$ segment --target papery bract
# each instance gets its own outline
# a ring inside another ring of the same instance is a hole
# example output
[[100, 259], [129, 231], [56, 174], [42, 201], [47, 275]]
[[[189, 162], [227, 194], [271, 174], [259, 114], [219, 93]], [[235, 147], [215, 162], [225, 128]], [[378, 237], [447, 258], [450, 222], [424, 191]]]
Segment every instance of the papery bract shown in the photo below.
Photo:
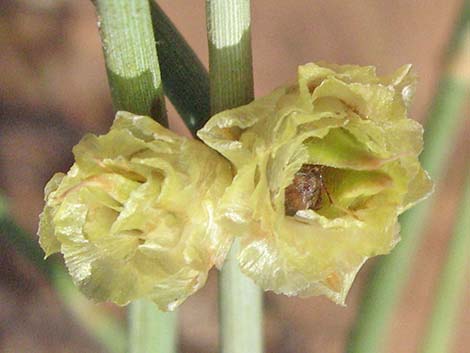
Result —
[[[290, 295], [325, 295], [336, 302], [342, 304], [356, 274], [368, 257], [389, 253], [399, 239], [398, 215], [429, 194], [432, 187], [429, 177], [419, 164], [418, 156], [422, 148], [422, 126], [407, 117], [407, 109], [415, 89], [415, 77], [409, 65], [399, 69], [391, 76], [377, 77], [374, 67], [345, 66], [311, 63], [299, 67], [297, 83], [279, 88], [270, 94], [244, 106], [222, 112], [213, 117], [197, 134], [206, 144], [220, 152], [232, 163], [236, 170], [233, 182], [226, 190], [220, 206], [228, 230], [240, 237], [241, 249], [239, 259], [242, 270], [263, 288]], [[309, 167], [322, 172], [315, 187], [324, 186], [317, 190], [310, 190], [308, 195], [323, 195], [309, 203], [313, 206], [286, 212], [286, 188], [293, 184], [302, 169]]]
[[218, 199], [232, 179], [231, 168], [227, 161], [202, 143], [176, 135], [148, 117], [119, 112], [110, 131], [102, 136], [86, 135], [73, 150], [76, 161], [67, 174], [57, 173], [46, 186], [46, 206], [40, 218], [40, 243], [47, 256], [60, 251], [64, 256], [66, 265], [76, 285], [89, 297], [99, 301], [109, 300], [122, 305], [139, 298], [150, 298], [163, 310], [172, 310], [205, 283], [209, 269], [215, 264], [220, 266], [230, 245], [230, 239], [224, 236], [215, 220], [215, 210]]

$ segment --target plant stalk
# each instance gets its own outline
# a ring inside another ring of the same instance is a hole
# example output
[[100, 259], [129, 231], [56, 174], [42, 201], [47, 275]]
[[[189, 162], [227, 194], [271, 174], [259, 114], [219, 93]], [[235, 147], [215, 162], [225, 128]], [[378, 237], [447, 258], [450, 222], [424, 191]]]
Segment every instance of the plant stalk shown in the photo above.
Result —
[[130, 340], [129, 344], [130, 348], [129, 353], [149, 353], [154, 352], [163, 353], [176, 352], [176, 348], [177, 334], [176, 330], [177, 324], [177, 316], [175, 312], [160, 312], [154, 303], [145, 299], [141, 299], [133, 302], [129, 309], [129, 332]]
[[153, 23], [155, 36], [158, 38], [157, 47], [165, 95], [169, 98], [193, 135], [203, 126], [210, 116], [209, 79], [207, 71], [197, 56], [170, 20], [155, 1], [151, 1], [151, 12]]
[[218, 112], [246, 104], [254, 99], [251, 44], [250, 0], [206, 0], [206, 8], [209, 55], [209, 64], [211, 113], [214, 114]]
[[[250, 27], [250, 0], [207, 0], [206, 7], [209, 54], [209, 63], [211, 110], [212, 114], [248, 103], [254, 98], [253, 85], [252, 62]], [[262, 292], [253, 282], [242, 273], [239, 267], [237, 257], [239, 249], [239, 243], [236, 239], [220, 273], [219, 282], [219, 302], [220, 344], [222, 353], [261, 353], [263, 349], [262, 326]]]
[[111, 94], [115, 110], [125, 110], [137, 114], [151, 116], [163, 125], [167, 126], [167, 121], [164, 97], [155, 40], [150, 12], [150, 6], [148, 0], [95, 0], [98, 22]]

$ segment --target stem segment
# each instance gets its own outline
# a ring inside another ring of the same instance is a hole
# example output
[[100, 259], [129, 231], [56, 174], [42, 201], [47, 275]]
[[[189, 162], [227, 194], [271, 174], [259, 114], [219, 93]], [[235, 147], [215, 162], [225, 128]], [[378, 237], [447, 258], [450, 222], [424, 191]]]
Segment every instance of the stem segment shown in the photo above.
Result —
[[[253, 85], [252, 62], [250, 28], [250, 0], [207, 0], [206, 6], [209, 53], [211, 108], [213, 114], [225, 109], [232, 108], [250, 102], [253, 98]], [[242, 273], [239, 267], [237, 257], [239, 249], [239, 243], [236, 239], [219, 277], [220, 333], [221, 353], [261, 353], [263, 348], [262, 337], [262, 292], [253, 282]]]
[[237, 256], [239, 249], [239, 243], [237, 239], [233, 244], [219, 277], [219, 303], [220, 341], [222, 353], [259, 353], [263, 352], [262, 311], [262, 291], [254, 284], [252, 280], [244, 275], [239, 268]]
[[209, 81], [209, 77], [207, 71], [197, 56], [170, 20], [155, 1], [151, 1], [151, 12], [153, 23], [155, 36], [158, 38], [157, 45], [159, 60], [165, 94], [171, 101], [193, 135], [203, 126], [210, 116]]
[[145, 299], [141, 299], [132, 303], [129, 309], [129, 315], [130, 353], [149, 353], [153, 352], [160, 353], [169, 353], [176, 352], [177, 324], [177, 317], [175, 312], [164, 313], [159, 311], [154, 303]]
[[252, 64], [250, 16], [250, 0], [206, 0], [206, 8], [209, 54], [211, 114], [248, 103], [254, 99]]
[[[148, 0], [96, 0], [96, 5], [109, 82], [114, 105], [116, 109], [130, 111], [134, 113], [150, 116], [167, 126], [166, 113], [158, 59], [150, 12], [150, 5]], [[129, 351], [133, 353], [172, 353], [176, 351], [176, 320], [174, 314], [168, 314], [159, 312], [154, 304], [144, 300], [138, 300], [130, 305], [129, 313], [130, 327], [130, 346]]]
[[150, 11], [149, 1], [144, 0], [95, 0], [100, 32], [105, 59], [108, 79], [114, 106], [116, 110], [126, 110], [133, 113], [151, 116], [166, 126], [167, 122], [163, 90]]
[[[373, 272], [360, 307], [358, 317], [350, 339], [348, 353], [373, 353], [383, 351], [382, 346], [388, 325], [398, 302], [400, 294], [406, 283], [412, 259], [420, 242], [420, 236], [429, 219], [429, 215], [434, 198], [432, 197], [405, 213], [400, 219], [402, 240], [393, 251], [378, 262]], [[423, 165], [433, 178], [437, 186], [442, 175], [448, 155], [453, 143], [453, 139], [464, 118], [461, 109], [468, 97], [470, 78], [468, 72], [469, 44], [469, 36], [464, 34], [468, 29], [470, 10], [470, 0], [466, 0], [462, 17], [454, 37], [460, 40], [452, 46], [449, 58], [450, 66], [440, 83], [431, 113], [427, 121], [424, 138], [425, 146], [421, 159]]]

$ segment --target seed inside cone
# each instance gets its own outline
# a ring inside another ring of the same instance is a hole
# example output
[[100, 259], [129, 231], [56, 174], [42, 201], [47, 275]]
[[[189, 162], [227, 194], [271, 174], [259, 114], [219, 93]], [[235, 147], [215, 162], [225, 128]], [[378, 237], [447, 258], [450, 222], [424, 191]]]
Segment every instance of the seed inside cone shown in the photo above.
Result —
[[297, 211], [310, 209], [317, 210], [321, 208], [322, 197], [321, 193], [323, 185], [322, 173], [323, 165], [304, 164], [295, 175], [292, 183], [285, 190], [285, 214], [288, 216], [294, 216]]

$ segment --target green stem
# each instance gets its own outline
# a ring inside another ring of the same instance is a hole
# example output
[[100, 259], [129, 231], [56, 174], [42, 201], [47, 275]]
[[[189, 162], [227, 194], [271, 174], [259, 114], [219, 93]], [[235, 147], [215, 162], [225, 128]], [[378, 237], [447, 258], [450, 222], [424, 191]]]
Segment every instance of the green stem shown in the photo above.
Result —
[[[134, 113], [152, 116], [166, 126], [167, 121], [159, 66], [150, 10], [149, 0], [96, 0], [96, 6], [100, 25], [100, 29], [108, 76], [114, 105], [117, 109], [130, 111]], [[133, 353], [171, 353], [176, 351], [176, 320], [174, 314], [168, 314], [159, 312], [153, 303], [140, 300], [131, 304], [129, 309], [130, 345], [129, 351]]]
[[196, 131], [202, 127], [210, 116], [209, 81], [209, 77], [207, 71], [199, 59], [170, 20], [155, 1], [151, 1], [151, 12], [155, 34], [158, 39], [157, 46], [164, 89], [165, 93], [173, 104], [191, 132], [195, 135]]
[[109, 84], [115, 110], [126, 110], [133, 113], [151, 116], [166, 126], [167, 122], [163, 91], [153, 29], [149, 3], [147, 0], [95, 0], [96, 7]]
[[421, 352], [424, 353], [443, 353], [450, 352], [450, 343], [456, 326], [455, 325], [459, 313], [458, 309], [461, 304], [465, 286], [467, 282], [468, 270], [470, 255], [470, 178], [468, 175], [466, 183], [464, 194], [461, 201], [457, 222], [452, 240], [449, 245], [447, 261], [442, 271], [440, 281], [436, 293], [436, 298], [431, 317]]
[[[253, 83], [250, 26], [250, 0], [207, 0], [206, 5], [209, 52], [211, 113], [214, 113], [248, 103], [253, 99]], [[239, 267], [237, 257], [240, 242], [235, 241], [222, 270], [219, 279], [220, 331], [221, 353], [261, 353], [263, 349], [262, 330], [262, 292], [253, 282], [242, 273]]]
[[259, 353], [263, 352], [262, 308], [263, 303], [261, 290], [254, 284], [252, 280], [244, 275], [240, 270], [238, 263], [237, 255], [239, 250], [239, 241], [235, 241], [220, 273], [219, 278], [219, 303], [220, 341], [222, 353]]
[[[408, 279], [406, 275], [410, 269], [412, 260], [420, 241], [422, 232], [429, 219], [430, 211], [434, 198], [432, 197], [407, 212], [400, 218], [402, 240], [393, 251], [378, 262], [369, 280], [359, 311], [358, 318], [353, 329], [349, 344], [348, 353], [373, 353], [383, 351], [382, 346], [388, 326], [398, 302], [400, 294]], [[461, 109], [468, 97], [469, 91], [469, 76], [459, 71], [461, 66], [452, 64], [450, 68], [441, 81], [430, 115], [427, 121], [424, 138], [425, 142], [425, 147], [421, 157], [422, 164], [428, 171], [438, 186], [458, 129], [464, 119]], [[461, 21], [454, 37], [462, 38], [460, 42], [453, 50], [449, 62], [454, 63], [468, 62], [468, 39], [463, 35], [470, 11], [464, 11], [466, 22]], [[466, 1], [466, 10], [470, 1]]]
[[253, 88], [252, 58], [251, 47], [250, 0], [206, 0], [206, 10], [209, 52], [210, 84], [211, 114], [245, 104], [253, 100], [254, 95]]
[[160, 352], [165, 353], [176, 352], [177, 336], [177, 316], [175, 312], [166, 312], [168, 313], [159, 312], [154, 303], [144, 299], [133, 302], [129, 310], [129, 315], [130, 353], [141, 353]]
[[46, 261], [44, 259], [44, 253], [40, 248], [37, 243], [33, 241], [33, 237], [18, 226], [10, 216], [7, 207], [7, 200], [0, 195], [0, 235], [21, 254], [28, 259], [31, 263], [48, 277], [50, 276], [51, 270], [50, 260]]

